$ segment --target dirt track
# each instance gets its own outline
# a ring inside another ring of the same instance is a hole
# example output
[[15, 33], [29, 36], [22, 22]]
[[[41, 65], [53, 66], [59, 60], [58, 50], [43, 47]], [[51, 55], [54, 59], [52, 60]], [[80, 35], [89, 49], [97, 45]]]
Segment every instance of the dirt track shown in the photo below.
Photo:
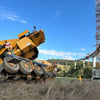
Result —
[[100, 96], [100, 82], [95, 81], [91, 82], [93, 81], [85, 81], [81, 83], [77, 81], [72, 82], [64, 81], [49, 81], [46, 83], [32, 83], [28, 84], [23, 82], [16, 82], [18, 83], [12, 82], [0, 83], [0, 100], [99, 100]]

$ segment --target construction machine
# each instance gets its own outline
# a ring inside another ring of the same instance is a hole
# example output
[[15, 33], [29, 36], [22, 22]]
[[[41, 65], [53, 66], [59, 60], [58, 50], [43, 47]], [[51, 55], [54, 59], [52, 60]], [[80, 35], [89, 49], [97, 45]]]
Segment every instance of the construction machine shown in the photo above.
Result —
[[38, 49], [37, 47], [41, 44], [45, 42], [45, 38], [44, 31], [42, 30], [37, 30], [39, 31], [34, 30], [31, 34], [28, 30], [25, 30], [25, 31], [19, 34], [18, 33], [18, 38], [16, 39], [4, 40], [0, 41], [0, 81], [2, 81], [10, 79], [19, 80], [19, 79], [34, 80], [45, 80], [49, 78], [54, 78], [56, 75], [54, 69], [56, 68], [56, 64], [53, 64], [49, 65], [41, 63], [34, 61], [38, 56]]

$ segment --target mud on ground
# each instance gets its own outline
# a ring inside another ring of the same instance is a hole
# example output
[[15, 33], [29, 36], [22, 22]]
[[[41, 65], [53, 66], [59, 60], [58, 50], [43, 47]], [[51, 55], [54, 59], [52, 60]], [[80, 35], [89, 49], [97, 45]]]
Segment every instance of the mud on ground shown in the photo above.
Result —
[[33, 83], [17, 82], [4, 82], [0, 83], [0, 100], [99, 100], [100, 96], [100, 82], [98, 81], [87, 81], [87, 80], [82, 82], [82, 83], [78, 81], [68, 82], [70, 81], [60, 81], [53, 80], [49, 81], [45, 82], [47, 83], [41, 82], [43, 83]]

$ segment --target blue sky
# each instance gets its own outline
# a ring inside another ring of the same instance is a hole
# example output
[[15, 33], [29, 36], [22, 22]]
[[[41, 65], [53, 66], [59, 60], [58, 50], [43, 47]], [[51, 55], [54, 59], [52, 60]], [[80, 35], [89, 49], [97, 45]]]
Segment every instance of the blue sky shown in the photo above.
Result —
[[33, 25], [37, 26], [37, 30], [39, 29], [43, 29], [45, 33], [46, 40], [45, 43], [40, 45], [39, 48], [39, 55], [38, 59], [52, 59], [50, 58], [59, 59], [77, 59], [83, 57], [88, 53], [96, 49], [92, 46], [96, 44], [95, 36], [96, 30], [95, 5], [95, 0], [0, 0], [0, 40], [10, 39], [17, 38], [17, 35], [27, 29], [30, 31], [34, 30], [33, 29]]

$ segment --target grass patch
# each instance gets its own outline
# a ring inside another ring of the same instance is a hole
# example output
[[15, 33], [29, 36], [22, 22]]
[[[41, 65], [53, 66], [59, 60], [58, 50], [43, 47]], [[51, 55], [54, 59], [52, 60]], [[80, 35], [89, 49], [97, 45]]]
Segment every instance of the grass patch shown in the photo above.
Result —
[[80, 79], [73, 77], [56, 77], [55, 81], [60, 81], [64, 82], [62, 81], [67, 81], [72, 83], [74, 81], [78, 81]]

